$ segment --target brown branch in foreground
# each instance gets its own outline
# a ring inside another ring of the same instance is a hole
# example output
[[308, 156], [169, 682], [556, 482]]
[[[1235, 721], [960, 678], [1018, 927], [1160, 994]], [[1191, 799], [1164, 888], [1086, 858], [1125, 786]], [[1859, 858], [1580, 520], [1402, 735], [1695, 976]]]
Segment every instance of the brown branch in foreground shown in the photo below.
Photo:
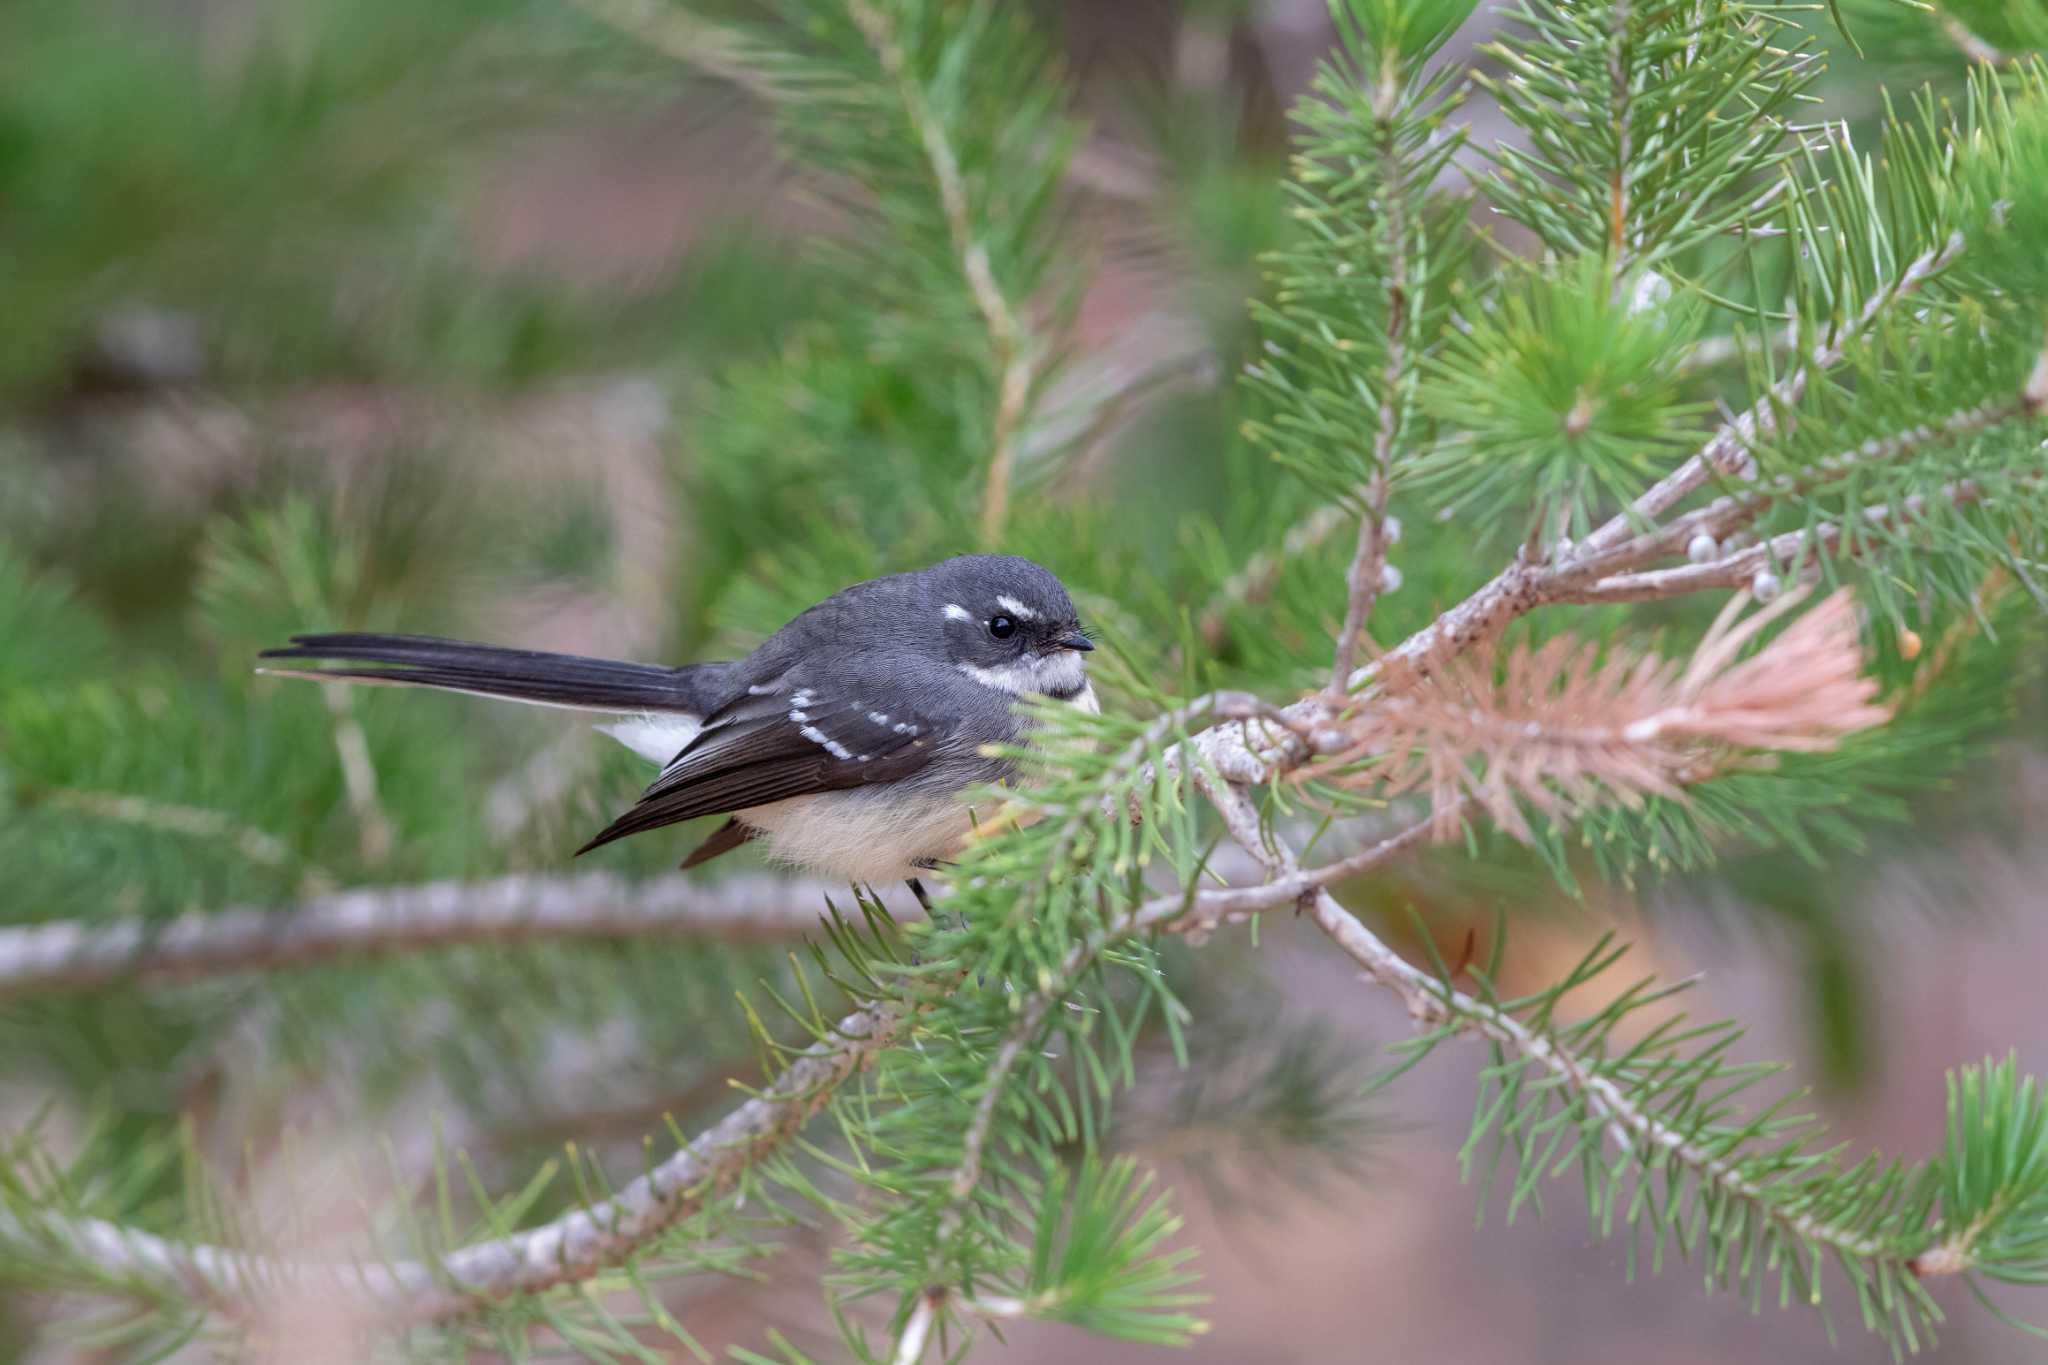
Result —
[[208, 1303], [215, 1311], [239, 1320], [256, 1316], [279, 1299], [305, 1293], [360, 1306], [366, 1318], [386, 1330], [455, 1319], [512, 1296], [588, 1279], [641, 1251], [668, 1228], [704, 1208], [711, 1198], [769, 1152], [783, 1146], [869, 1058], [893, 1042], [908, 1018], [896, 1005], [877, 1002], [842, 1018], [831, 1034], [806, 1048], [767, 1088], [617, 1194], [538, 1227], [461, 1248], [434, 1262], [370, 1260], [354, 1264], [300, 1261], [224, 1247], [180, 1243], [99, 1219], [0, 1213], [0, 1237], [62, 1257], [87, 1259], [112, 1278], [134, 1280]]
[[[665, 1230], [705, 1207], [709, 1199], [768, 1153], [783, 1146], [869, 1058], [896, 1041], [909, 1019], [898, 1004], [877, 1002], [847, 1015], [828, 1036], [806, 1048], [767, 1088], [613, 1197], [532, 1229], [458, 1249], [435, 1261], [369, 1261], [353, 1264], [302, 1261], [222, 1246], [182, 1243], [107, 1221], [54, 1214], [0, 1215], [0, 1238], [58, 1257], [89, 1260], [108, 1276], [205, 1302], [230, 1319], [254, 1318], [283, 1294], [318, 1294], [360, 1305], [369, 1319], [388, 1329], [455, 1319], [507, 1298], [591, 1278], [639, 1253]], [[1306, 892], [1374, 868], [1427, 840], [1424, 821], [1343, 859], [1258, 886], [1162, 895], [1142, 903], [1117, 927], [1076, 950], [1098, 953], [1111, 941], [1147, 931], [1184, 932], [1299, 902]]]
[[[634, 882], [608, 872], [564, 876], [517, 875], [484, 882], [443, 881], [408, 886], [360, 888], [317, 898], [286, 911], [246, 908], [188, 914], [159, 925], [127, 920], [101, 924], [73, 921], [0, 928], [0, 997], [86, 990], [118, 982], [165, 983], [236, 971], [308, 967], [338, 959], [474, 944], [586, 938], [679, 937], [741, 941], [787, 938], [817, 927], [828, 896], [848, 894], [844, 886], [751, 874], [706, 884], [675, 875]], [[909, 919], [920, 913], [908, 907], [894, 913]]]

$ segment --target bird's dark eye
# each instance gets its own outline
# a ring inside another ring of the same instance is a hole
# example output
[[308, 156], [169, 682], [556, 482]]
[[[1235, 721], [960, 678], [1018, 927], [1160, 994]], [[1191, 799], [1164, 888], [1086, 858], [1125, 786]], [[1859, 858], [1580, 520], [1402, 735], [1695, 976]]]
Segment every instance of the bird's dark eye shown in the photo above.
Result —
[[1015, 632], [1017, 623], [1009, 616], [1000, 614], [991, 618], [988, 622], [989, 633], [998, 640], [1010, 638]]

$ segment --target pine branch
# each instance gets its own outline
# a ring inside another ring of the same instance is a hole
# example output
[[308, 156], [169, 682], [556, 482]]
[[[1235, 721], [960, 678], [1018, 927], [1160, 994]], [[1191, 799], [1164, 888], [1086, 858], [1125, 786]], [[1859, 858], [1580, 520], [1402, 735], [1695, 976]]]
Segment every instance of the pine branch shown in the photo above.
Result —
[[[2022, 1089], [2011, 1067], [1981, 1086], [1972, 1072], [1951, 1087], [1950, 1158], [1986, 1142], [2002, 1143], [2012, 1155], [1958, 1177], [1941, 1219], [1930, 1222], [1930, 1169], [1911, 1173], [1866, 1162], [1847, 1172], [1804, 1148], [1810, 1121], [1775, 1121], [1777, 1105], [1739, 1126], [1722, 1122], [1729, 1099], [1753, 1081], [1755, 1072], [1715, 1061], [1732, 1031], [1661, 1026], [1617, 1059], [1604, 1054], [1604, 1041], [1619, 1018], [1665, 994], [1639, 985], [1575, 1033], [1583, 1047], [1568, 1044], [1550, 1022], [1554, 1003], [1614, 960], [1601, 947], [1568, 979], [1530, 1001], [1505, 1004], [1454, 989], [1446, 975], [1431, 975], [1409, 964], [1320, 886], [1302, 901], [1316, 924], [1377, 983], [1400, 996], [1421, 1034], [1402, 1070], [1450, 1036], [1483, 1037], [1514, 1062], [1547, 1074], [1528, 1109], [1520, 1080], [1495, 1066], [1503, 1101], [1489, 1108], [1483, 1095], [1473, 1141], [1495, 1124], [1504, 1143], [1515, 1140], [1521, 1168], [1512, 1202], [1519, 1203], [1541, 1176], [1583, 1164], [1592, 1214], [1609, 1228], [1618, 1209], [1630, 1225], [1646, 1213], [1658, 1222], [1659, 1248], [1671, 1225], [1686, 1221], [1685, 1247], [1704, 1225], [1709, 1280], [1748, 1284], [1753, 1296], [1769, 1273], [1818, 1303], [1818, 1263], [1806, 1268], [1790, 1252], [1833, 1251], [1852, 1278], [1867, 1323], [1915, 1342], [1916, 1327], [1940, 1319], [1920, 1280], [1965, 1272], [1994, 1227], [2011, 1236], [2017, 1211], [2048, 1188], [2048, 1116], [2031, 1081]], [[1281, 882], [1300, 876], [1293, 851], [1264, 830], [1244, 788], [1211, 791], [1233, 837]], [[1677, 1055], [1675, 1038], [1715, 1040], [1692, 1059]], [[1544, 1118], [1553, 1086], [1562, 1088], [1562, 1122]], [[2022, 1230], [2016, 1260], [2035, 1254], [2039, 1236]], [[1627, 1198], [1619, 1180], [1627, 1167], [1636, 1170], [1637, 1193]], [[1684, 1215], [1685, 1176], [1694, 1182], [1694, 1214]], [[1618, 1160], [1610, 1166], [1597, 1150], [1604, 1139]], [[1583, 1105], [1584, 1122], [1572, 1123], [1573, 1104]]]
[[[0, 1243], [91, 1265], [102, 1281], [138, 1292], [199, 1300], [230, 1319], [255, 1318], [279, 1295], [318, 1294], [359, 1306], [366, 1321], [386, 1330], [463, 1318], [511, 1298], [590, 1278], [648, 1248], [664, 1230], [705, 1207], [716, 1192], [787, 1144], [844, 1081], [897, 1040], [909, 1015], [900, 1003], [880, 1000], [850, 1014], [803, 1052], [763, 1091], [615, 1196], [533, 1229], [451, 1251], [433, 1261], [374, 1260], [349, 1265], [286, 1259], [236, 1247], [183, 1243], [107, 1221], [16, 1205], [0, 1208]], [[1318, 886], [1371, 871], [1425, 841], [1429, 825], [1422, 821], [1356, 854], [1261, 886], [1175, 892], [1147, 899], [1114, 927], [1075, 947], [1075, 972], [1116, 945], [1152, 931], [1187, 933], [1229, 920], [1295, 904]]]
[[[1375, 661], [1353, 670], [1347, 682], [1353, 691], [1368, 684], [1383, 666], [1423, 670], [1495, 637], [1513, 621], [1547, 603], [1573, 601], [1599, 578], [1671, 542], [1655, 525], [1657, 518], [1716, 476], [1736, 476], [1750, 446], [1802, 397], [1812, 374], [1841, 365], [1852, 340], [1955, 260], [1965, 244], [1957, 233], [1941, 247], [1918, 255], [1891, 285], [1867, 299], [1855, 323], [1815, 347], [1805, 364], [1776, 383], [1747, 410], [1724, 425], [1692, 456], [1636, 499], [1630, 509], [1610, 519], [1560, 562], [1542, 561], [1522, 551], [1490, 580]], [[1241, 730], [1217, 730], [1202, 738], [1202, 758], [1234, 782], [1256, 784], [1311, 757], [1311, 748], [1292, 735], [1263, 734], [1255, 741]], [[1307, 732], [1325, 724], [1334, 713], [1328, 702], [1312, 696], [1284, 709], [1295, 731]], [[2008, 409], [1992, 409], [1964, 419], [1965, 423], [2011, 415]], [[1717, 505], [1722, 516], [1743, 505], [1731, 502]]]
[[[765, 876], [739, 876], [708, 884], [676, 875], [635, 882], [607, 873], [552, 877], [519, 875], [481, 882], [446, 881], [409, 886], [359, 888], [327, 895], [281, 910], [246, 908], [188, 914], [166, 923], [64, 921], [0, 928], [0, 997], [92, 990], [120, 983], [168, 984], [232, 972], [303, 969], [349, 958], [390, 955], [471, 944], [533, 942], [567, 939], [675, 937], [727, 941], [785, 940], [818, 927], [829, 898], [844, 887]], [[918, 919], [916, 908], [904, 908], [898, 918]]]
[[1765, 1185], [1743, 1176], [1733, 1161], [1706, 1147], [1591, 1066], [1499, 1006], [1458, 991], [1406, 962], [1329, 894], [1321, 892], [1310, 914], [1314, 922], [1376, 982], [1398, 993], [1417, 1022], [1477, 1033], [1535, 1063], [1585, 1099], [1619, 1152], [1634, 1157], [1646, 1149], [1657, 1149], [1707, 1183], [1748, 1204], [1804, 1242], [1821, 1243], [1854, 1258], [1872, 1258], [1892, 1254], [1899, 1272], [1909, 1271], [1911, 1258], [1854, 1229], [1781, 1206]]
[[1579, 556], [1589, 556], [1619, 545], [1632, 532], [1651, 525], [1668, 510], [1716, 476], [1729, 477], [1739, 474], [1750, 449], [1780, 421], [1778, 414], [1793, 412], [1814, 376], [1842, 364], [1850, 347], [1890, 308], [1907, 299], [1960, 255], [1966, 243], [1959, 231], [1950, 235], [1942, 246], [1923, 252], [1907, 265], [1892, 284], [1868, 297], [1853, 325], [1838, 329], [1815, 348], [1803, 364], [1773, 385], [1749, 409], [1721, 428], [1697, 453], [1638, 497], [1627, 511], [1611, 518], [1578, 548]]
[[280, 1296], [311, 1295], [357, 1308], [365, 1322], [387, 1331], [469, 1317], [496, 1303], [585, 1280], [632, 1259], [672, 1226], [707, 1206], [717, 1193], [789, 1143], [851, 1075], [896, 1040], [908, 1016], [896, 1005], [884, 1001], [855, 1010], [793, 1060], [768, 1087], [611, 1198], [587, 1205], [542, 1226], [457, 1249], [431, 1261], [378, 1260], [349, 1264], [289, 1260], [238, 1248], [181, 1243], [103, 1220], [0, 1205], [0, 1241], [40, 1254], [91, 1264], [108, 1281], [132, 1283], [138, 1291], [199, 1300], [229, 1319], [255, 1319]]

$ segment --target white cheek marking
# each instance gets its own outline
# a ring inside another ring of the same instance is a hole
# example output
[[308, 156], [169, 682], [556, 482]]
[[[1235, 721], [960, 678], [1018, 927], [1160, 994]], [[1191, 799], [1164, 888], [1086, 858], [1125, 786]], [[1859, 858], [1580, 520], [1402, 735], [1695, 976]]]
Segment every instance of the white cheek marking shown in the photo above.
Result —
[[983, 685], [1015, 695], [1028, 691], [1032, 674], [1026, 665], [1015, 664], [993, 669], [967, 663], [961, 663], [956, 666], [962, 672]]
[[971, 622], [973, 617], [964, 607], [953, 603], [947, 603], [944, 608], [944, 615], [949, 619], [965, 622]]
[[668, 764], [698, 736], [702, 726], [696, 717], [678, 713], [638, 715], [596, 727], [634, 752], [654, 763]]
[[988, 668], [966, 663], [957, 664], [959, 670], [986, 686], [1015, 695], [1035, 693], [1062, 694], [1072, 692], [1086, 683], [1084, 665], [1077, 654], [1064, 651], [1050, 656], [1027, 656], [1020, 661], [994, 668]]

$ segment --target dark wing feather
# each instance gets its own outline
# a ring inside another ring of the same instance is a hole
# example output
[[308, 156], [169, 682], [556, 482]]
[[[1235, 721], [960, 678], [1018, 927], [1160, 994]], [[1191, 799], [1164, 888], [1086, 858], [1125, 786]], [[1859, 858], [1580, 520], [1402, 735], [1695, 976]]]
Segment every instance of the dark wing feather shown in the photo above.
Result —
[[747, 696], [710, 718], [702, 732], [645, 791], [639, 801], [586, 844], [579, 854], [632, 834], [709, 815], [734, 812], [791, 798], [904, 779], [925, 766], [953, 730], [953, 722], [909, 711], [898, 704], [885, 711], [855, 696], [830, 697], [800, 687], [774, 696]]
[[688, 870], [741, 846], [757, 836], [755, 830], [735, 818], [728, 820], [678, 864], [681, 870]]

